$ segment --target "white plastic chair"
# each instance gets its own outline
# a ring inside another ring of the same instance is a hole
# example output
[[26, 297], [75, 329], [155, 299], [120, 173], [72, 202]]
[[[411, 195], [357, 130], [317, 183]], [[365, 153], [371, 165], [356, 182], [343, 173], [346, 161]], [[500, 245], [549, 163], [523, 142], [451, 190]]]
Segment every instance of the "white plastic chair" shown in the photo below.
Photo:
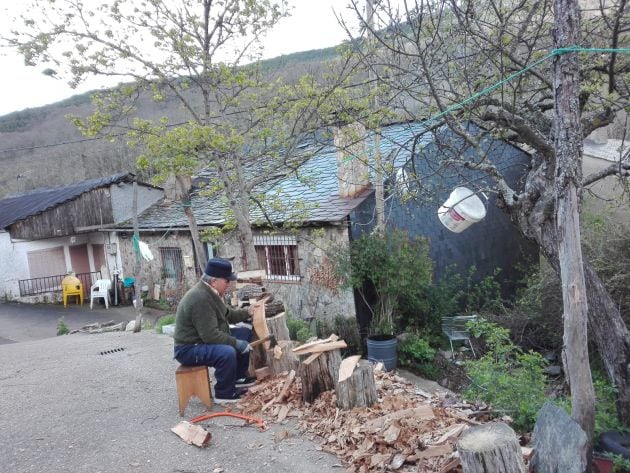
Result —
[[96, 280], [95, 284], [92, 285], [90, 289], [90, 309], [94, 308], [93, 307], [93, 302], [95, 298], [104, 298], [106, 308], [108, 308], [109, 298], [109, 290], [111, 287], [111, 281], [106, 279], [102, 279], [100, 280]]

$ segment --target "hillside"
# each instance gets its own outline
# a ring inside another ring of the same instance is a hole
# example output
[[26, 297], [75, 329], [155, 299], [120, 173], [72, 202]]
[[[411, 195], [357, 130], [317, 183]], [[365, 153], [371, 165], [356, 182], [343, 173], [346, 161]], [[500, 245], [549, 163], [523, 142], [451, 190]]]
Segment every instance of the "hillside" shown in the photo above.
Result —
[[[103, 139], [91, 139], [83, 137], [68, 120], [67, 115], [88, 116], [92, 111], [89, 93], [84, 93], [47, 106], [23, 110], [0, 117], [0, 161], [3, 171], [0, 181], [0, 197], [37, 188], [57, 186], [125, 171], [135, 171], [136, 151], [126, 146], [124, 137], [114, 143]], [[336, 57], [336, 47], [285, 55], [260, 62], [263, 70], [271, 78], [282, 76], [287, 82], [307, 73], [317, 73], [322, 67], [324, 62]], [[178, 101], [173, 100], [157, 103], [141, 98], [137, 103], [138, 115], [148, 119], [167, 116], [174, 122], [184, 117]]]

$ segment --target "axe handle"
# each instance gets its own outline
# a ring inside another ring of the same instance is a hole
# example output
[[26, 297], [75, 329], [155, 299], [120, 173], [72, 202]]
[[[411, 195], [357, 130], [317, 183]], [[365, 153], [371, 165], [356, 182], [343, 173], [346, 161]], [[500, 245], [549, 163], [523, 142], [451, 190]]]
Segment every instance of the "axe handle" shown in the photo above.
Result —
[[271, 339], [271, 335], [268, 336], [263, 338], [252, 342], [250, 342], [250, 346], [253, 347], [254, 347], [263, 343], [270, 340]]

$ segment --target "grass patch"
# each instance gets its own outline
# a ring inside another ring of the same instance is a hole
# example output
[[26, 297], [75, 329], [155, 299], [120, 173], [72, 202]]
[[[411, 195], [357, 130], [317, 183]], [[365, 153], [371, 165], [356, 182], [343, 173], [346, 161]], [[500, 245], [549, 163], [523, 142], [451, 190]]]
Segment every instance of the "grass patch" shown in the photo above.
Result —
[[155, 327], [155, 331], [160, 334], [162, 333], [162, 327], [165, 325], [169, 325], [175, 323], [175, 315], [170, 314], [170, 315], [163, 316], [159, 318], [156, 322]]

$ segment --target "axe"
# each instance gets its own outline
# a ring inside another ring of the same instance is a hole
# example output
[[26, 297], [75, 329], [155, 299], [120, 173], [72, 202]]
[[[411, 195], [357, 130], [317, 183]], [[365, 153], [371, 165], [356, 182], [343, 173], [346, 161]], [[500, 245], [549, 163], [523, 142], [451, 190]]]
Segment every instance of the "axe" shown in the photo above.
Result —
[[269, 341], [270, 345], [269, 346], [270, 349], [275, 347], [277, 345], [277, 341], [274, 335], [272, 334], [271, 334], [263, 338], [250, 343], [250, 345], [252, 348], [263, 343], [267, 341]]

